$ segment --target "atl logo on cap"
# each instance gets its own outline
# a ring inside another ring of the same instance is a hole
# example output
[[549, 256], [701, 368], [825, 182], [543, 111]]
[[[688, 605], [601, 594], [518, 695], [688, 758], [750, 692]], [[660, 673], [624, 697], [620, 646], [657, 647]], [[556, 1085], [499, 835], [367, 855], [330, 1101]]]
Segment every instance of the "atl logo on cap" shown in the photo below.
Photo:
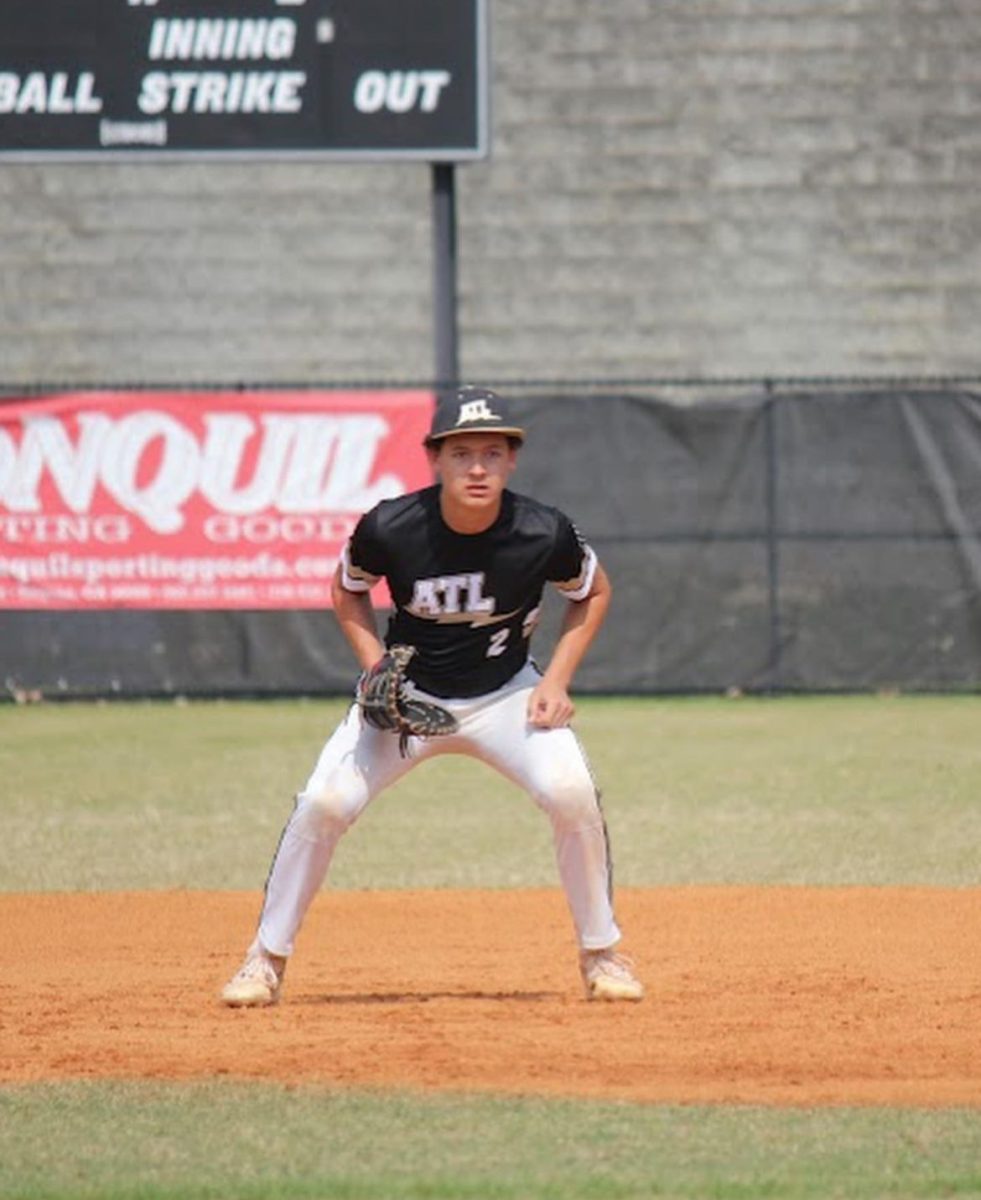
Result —
[[489, 408], [486, 398], [464, 402], [461, 406], [456, 425], [460, 425], [479, 420], [497, 420], [501, 419]]

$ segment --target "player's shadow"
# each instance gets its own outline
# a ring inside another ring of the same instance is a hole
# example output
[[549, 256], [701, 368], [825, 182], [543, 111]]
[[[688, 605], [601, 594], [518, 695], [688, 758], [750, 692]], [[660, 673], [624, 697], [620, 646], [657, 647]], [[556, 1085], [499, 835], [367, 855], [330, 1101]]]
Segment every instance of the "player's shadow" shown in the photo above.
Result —
[[537, 1003], [561, 999], [561, 994], [557, 992], [514, 991], [510, 992], [464, 991], [399, 991], [346, 994], [342, 995], [328, 994], [295, 996], [290, 997], [290, 1003], [310, 1006], [329, 1005], [417, 1004], [443, 1000], [462, 1001], [485, 1001], [509, 1003]]

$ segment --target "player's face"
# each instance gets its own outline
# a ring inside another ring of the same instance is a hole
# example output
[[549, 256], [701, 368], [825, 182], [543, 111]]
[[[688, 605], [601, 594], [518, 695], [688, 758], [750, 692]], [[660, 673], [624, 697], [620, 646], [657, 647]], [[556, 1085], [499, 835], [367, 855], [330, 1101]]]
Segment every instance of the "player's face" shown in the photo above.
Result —
[[442, 502], [444, 510], [475, 516], [497, 512], [503, 491], [515, 467], [517, 453], [504, 435], [495, 433], [456, 434], [444, 439], [432, 456], [433, 467], [442, 485]]

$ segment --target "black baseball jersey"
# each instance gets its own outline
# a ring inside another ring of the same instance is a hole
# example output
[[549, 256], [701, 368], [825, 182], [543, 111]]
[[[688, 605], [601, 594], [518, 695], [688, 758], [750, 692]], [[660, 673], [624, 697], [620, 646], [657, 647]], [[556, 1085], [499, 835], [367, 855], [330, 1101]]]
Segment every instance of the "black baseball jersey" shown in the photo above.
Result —
[[456, 533], [445, 524], [440, 511], [440, 486], [436, 485], [395, 499], [382, 501], [361, 518], [342, 555], [342, 582], [347, 590], [364, 592], [385, 577], [395, 605], [385, 639], [387, 645], [403, 643], [417, 647], [407, 674], [422, 690], [441, 697], [472, 697], [501, 688], [525, 663], [545, 583], [552, 582], [570, 600], [584, 599], [591, 589], [596, 563], [594, 552], [583, 542], [570, 519], [559, 510], [505, 489], [498, 518], [487, 531], [470, 535]]

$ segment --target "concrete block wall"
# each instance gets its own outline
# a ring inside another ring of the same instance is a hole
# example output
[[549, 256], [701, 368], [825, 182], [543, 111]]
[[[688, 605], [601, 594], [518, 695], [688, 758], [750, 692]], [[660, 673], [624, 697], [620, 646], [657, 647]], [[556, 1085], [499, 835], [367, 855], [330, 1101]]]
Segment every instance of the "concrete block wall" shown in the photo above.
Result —
[[[462, 374], [473, 379], [615, 379], [672, 376], [976, 373], [981, 370], [981, 4], [967, 0], [627, 0], [601, 5], [580, 0], [492, 0], [492, 158], [457, 168]], [[428, 379], [433, 373], [430, 169], [424, 164], [264, 163], [0, 165], [0, 379], [4, 382], [246, 382]]]

